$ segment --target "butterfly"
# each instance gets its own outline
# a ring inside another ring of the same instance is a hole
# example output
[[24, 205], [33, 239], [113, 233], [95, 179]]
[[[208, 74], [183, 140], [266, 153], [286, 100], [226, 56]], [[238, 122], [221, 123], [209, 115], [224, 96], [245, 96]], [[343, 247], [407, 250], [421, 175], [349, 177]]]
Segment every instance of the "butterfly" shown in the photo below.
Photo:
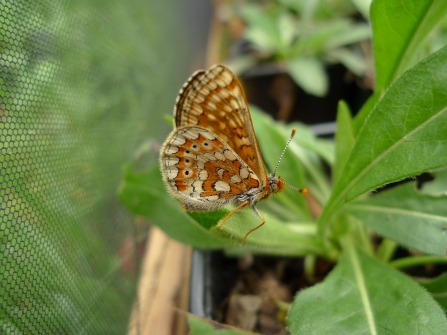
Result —
[[[220, 230], [224, 227], [225, 222], [237, 211], [249, 204], [262, 222], [256, 227], [247, 232], [244, 238], [245, 245], [248, 235], [263, 225], [266, 221], [255, 206], [257, 202], [283, 190], [286, 184], [281, 178], [275, 175], [277, 165], [272, 175], [267, 173], [254, 130], [247, 101], [240, 82], [230, 69], [223, 65], [215, 65], [206, 71], [201, 70], [194, 73], [180, 91], [174, 109], [174, 129], [168, 136], [161, 148], [159, 160], [160, 168], [165, 185], [170, 194], [181, 202], [186, 211], [212, 211], [234, 202], [238, 205], [220, 222]], [[295, 128], [285, 148], [295, 135]], [[301, 189], [300, 192], [307, 193], [307, 189]], [[286, 149], [280, 155], [281, 159]]]

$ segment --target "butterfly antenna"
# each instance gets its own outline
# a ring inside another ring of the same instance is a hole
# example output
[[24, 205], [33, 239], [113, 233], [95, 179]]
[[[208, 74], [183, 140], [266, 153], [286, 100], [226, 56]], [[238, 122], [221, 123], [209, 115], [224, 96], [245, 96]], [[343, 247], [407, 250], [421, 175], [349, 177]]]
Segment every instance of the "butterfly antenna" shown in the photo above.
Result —
[[309, 192], [310, 191], [306, 188], [304, 188], [300, 189], [289, 184], [283, 181], [285, 185], [286, 185], [294, 190], [295, 190], [303, 194], [308, 194]]
[[276, 170], [277, 170], [285, 152], [288, 146], [295, 135], [296, 133], [296, 128], [293, 128], [291, 135], [288, 141], [287, 142], [285, 147], [281, 154], [277, 164], [272, 174], [272, 176], [275, 176], [276, 174]]
[[[272, 175], [273, 176], [277, 175], [276, 174], [276, 170], [277, 170], [285, 152], [288, 146], [292, 140], [296, 133], [296, 128], [293, 128], [291, 135], [288, 141], [287, 142], [285, 147], [281, 154], [277, 164]], [[283, 181], [285, 185], [286, 185], [294, 190], [295, 190], [303, 194], [308, 194], [308, 192], [309, 192], [307, 188], [300, 189], [289, 184]]]

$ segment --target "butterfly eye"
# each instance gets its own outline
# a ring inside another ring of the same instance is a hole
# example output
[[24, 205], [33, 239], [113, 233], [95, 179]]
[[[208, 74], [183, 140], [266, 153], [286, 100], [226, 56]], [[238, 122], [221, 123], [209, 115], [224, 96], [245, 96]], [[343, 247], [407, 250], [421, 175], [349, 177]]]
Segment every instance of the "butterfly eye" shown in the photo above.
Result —
[[188, 154], [191, 152], [188, 150], [184, 151]]
[[196, 147], [197, 149], [197, 145], [193, 144], [195, 145], [191, 146], [195, 149]]
[[204, 145], [207, 146], [209, 145], [208, 142], [205, 142]]

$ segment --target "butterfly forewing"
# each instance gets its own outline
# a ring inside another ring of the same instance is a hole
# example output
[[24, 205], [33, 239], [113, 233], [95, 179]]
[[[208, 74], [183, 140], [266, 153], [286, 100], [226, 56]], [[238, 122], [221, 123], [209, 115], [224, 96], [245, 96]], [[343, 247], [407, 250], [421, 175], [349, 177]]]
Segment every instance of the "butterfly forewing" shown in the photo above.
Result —
[[241, 84], [235, 75], [227, 68], [221, 65], [217, 65], [206, 71], [197, 71], [184, 86], [180, 93], [175, 106], [174, 115], [177, 128], [195, 125], [209, 130], [215, 134], [235, 152], [242, 161], [246, 163], [259, 178], [264, 186], [269, 182], [255, 135], [246, 99]]
[[190, 126], [177, 129], [172, 132], [161, 149], [160, 160], [161, 168], [165, 182], [173, 195], [181, 198], [185, 208], [192, 210], [205, 210], [216, 209], [235, 200], [242, 195], [262, 192], [262, 186], [257, 176], [247, 164], [235, 153], [233, 149], [214, 133], [201, 127]]

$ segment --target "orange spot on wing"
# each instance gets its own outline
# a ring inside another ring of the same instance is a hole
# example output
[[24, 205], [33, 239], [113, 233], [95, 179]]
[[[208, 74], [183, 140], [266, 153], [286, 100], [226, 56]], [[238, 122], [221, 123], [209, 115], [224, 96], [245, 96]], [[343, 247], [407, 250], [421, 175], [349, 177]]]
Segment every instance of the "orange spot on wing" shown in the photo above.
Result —
[[219, 192], [215, 191], [206, 191], [204, 192], [203, 192], [199, 195], [202, 197], [212, 196], [215, 195], [219, 195]]
[[176, 180], [175, 183], [176, 186], [178, 191], [182, 192], [187, 190], [188, 187], [184, 181], [178, 180]]
[[234, 184], [230, 184], [230, 193], [234, 195], [236, 195], [241, 194], [244, 190], [240, 187], [239, 187]]
[[178, 167], [189, 166], [191, 166], [193, 162], [193, 158], [191, 157], [179, 157], [179, 162], [176, 164], [174, 164]]
[[234, 171], [237, 171], [235, 172], [239, 173], [241, 165], [241, 162], [238, 160], [234, 160], [236, 161], [232, 161], [232, 163]]
[[213, 183], [215, 182], [211, 180], [206, 180], [203, 184], [203, 190], [206, 192], [202, 192], [202, 194], [207, 192], [206, 191], [210, 192], [214, 192]]
[[257, 188], [259, 187], [259, 183], [258, 180], [251, 178], [249, 178], [248, 186], [250, 190], [252, 188]]
[[191, 169], [187, 168], [185, 169], [179, 169], [178, 172], [177, 179], [197, 179], [197, 175], [196, 171], [195, 171]]

